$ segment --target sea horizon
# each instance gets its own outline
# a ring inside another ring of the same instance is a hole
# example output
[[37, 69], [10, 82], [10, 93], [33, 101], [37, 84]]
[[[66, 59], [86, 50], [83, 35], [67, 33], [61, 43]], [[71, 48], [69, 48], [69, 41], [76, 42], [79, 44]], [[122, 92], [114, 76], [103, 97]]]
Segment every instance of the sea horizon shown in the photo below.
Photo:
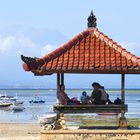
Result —
[[[0, 88], [0, 90], [56, 90], [56, 88]], [[66, 88], [66, 90], [92, 90], [92, 88]], [[121, 88], [106, 88], [106, 90], [121, 90]], [[140, 88], [125, 88], [125, 90], [140, 90]]]
[[[0, 88], [0, 94], [3, 94], [4, 91], [4, 93], [11, 92], [15, 92], [19, 93], [25, 91], [31, 92], [38, 91], [38, 92], [40, 91], [44, 92], [42, 91], [51, 91], [56, 92], [57, 89], [55, 88]], [[66, 92], [69, 91], [79, 92], [82, 91], [89, 91], [89, 92], [93, 90], [94, 89], [88, 88], [68, 88], [67, 87]], [[140, 93], [140, 88], [127, 88], [126, 87], [125, 92], [130, 93]], [[115, 92], [121, 92], [121, 89], [119, 88], [107, 88], [105, 89], [108, 93]]]

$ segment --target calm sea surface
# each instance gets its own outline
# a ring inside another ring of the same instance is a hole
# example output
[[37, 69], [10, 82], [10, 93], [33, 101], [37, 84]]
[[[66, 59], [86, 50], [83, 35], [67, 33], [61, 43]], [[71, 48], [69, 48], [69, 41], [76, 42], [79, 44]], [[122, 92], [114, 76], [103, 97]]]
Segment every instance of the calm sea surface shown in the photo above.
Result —
[[[8, 108], [0, 108], [0, 123], [36, 123], [37, 121], [37, 116], [39, 116], [43, 114], [46, 114], [53, 113], [53, 104], [57, 103], [56, 102], [56, 91], [54, 90], [0, 90], [0, 92], [1, 94], [6, 93], [7, 95], [11, 95], [15, 96], [17, 93], [18, 98], [23, 101], [24, 101], [24, 104], [25, 110], [21, 112], [14, 112], [12, 111]], [[140, 90], [127, 90], [126, 93], [126, 97], [125, 95], [126, 102], [128, 105], [128, 112], [126, 113], [126, 117], [129, 118], [140, 118], [140, 102], [137, 101], [137, 99], [140, 99]], [[29, 101], [35, 99], [35, 95], [39, 95], [42, 99], [46, 101], [45, 104], [30, 104]], [[77, 97], [79, 100], [82, 90], [68, 90], [67, 92], [70, 97]], [[115, 90], [113, 91], [108, 91], [110, 98], [113, 102], [118, 96], [119, 98], [121, 95], [120, 91]], [[91, 93], [91, 90], [87, 90], [87, 92], [90, 96]], [[97, 115], [95, 114], [94, 114], [92, 115]]]

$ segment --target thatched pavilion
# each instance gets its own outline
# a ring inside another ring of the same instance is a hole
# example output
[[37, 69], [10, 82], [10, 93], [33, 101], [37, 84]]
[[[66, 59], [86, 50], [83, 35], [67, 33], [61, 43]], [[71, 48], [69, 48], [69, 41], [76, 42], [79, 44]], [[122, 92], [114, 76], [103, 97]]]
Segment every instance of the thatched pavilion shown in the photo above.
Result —
[[[96, 18], [92, 11], [88, 19], [88, 28], [69, 41], [52, 52], [46, 55], [42, 58], [36, 58], [26, 57], [21, 54], [21, 58], [24, 62], [23, 67], [25, 71], [31, 71], [34, 75], [41, 76], [46, 75], [57, 74], [57, 97], [59, 102], [59, 88], [60, 84], [64, 84], [64, 74], [66, 73], [95, 74], [121, 74], [121, 94], [122, 104], [120, 105], [70, 105], [62, 105], [58, 104], [54, 106], [54, 110], [58, 115], [58, 120], [61, 120], [61, 114], [70, 113], [80, 113], [87, 112], [85, 113], [98, 112], [117, 112], [121, 113], [121, 116], [119, 126], [124, 129], [126, 126], [125, 112], [127, 111], [127, 105], [125, 105], [125, 74], [140, 74], [140, 58], [136, 56], [129, 52], [121, 46], [119, 45], [103, 33], [96, 27]], [[61, 127], [65, 128], [64, 124], [60, 123]]]

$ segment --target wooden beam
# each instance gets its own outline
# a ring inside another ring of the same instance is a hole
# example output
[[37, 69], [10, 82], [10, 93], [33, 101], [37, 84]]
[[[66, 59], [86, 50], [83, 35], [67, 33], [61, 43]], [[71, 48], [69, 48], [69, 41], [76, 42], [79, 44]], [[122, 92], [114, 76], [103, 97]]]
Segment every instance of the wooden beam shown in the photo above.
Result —
[[61, 73], [61, 85], [64, 85], [64, 73]]
[[67, 113], [65, 114], [71, 113], [69, 114], [74, 113], [114, 113], [118, 114], [122, 112], [123, 109], [123, 112], [127, 112], [128, 110], [128, 106], [126, 105], [117, 105], [111, 104], [109, 105], [54, 105], [54, 112]]
[[60, 74], [58, 72], [57, 77], [57, 101], [58, 105], [60, 102], [59, 101], [59, 97], [60, 85]]
[[121, 70], [109, 70], [111, 71], [107, 70], [109, 71], [105, 70], [71, 70], [65, 69], [67, 70], [58, 69], [54, 69], [56, 70], [52, 69], [54, 70], [50, 69], [45, 70], [41, 73], [37, 72], [41, 70], [35, 69], [37, 70], [33, 70], [31, 71], [37, 75], [49, 75], [55, 73], [64, 73], [79, 74], [123, 74], [121, 73], [126, 74], [140, 74], [140, 70], [129, 70], [125, 71]]

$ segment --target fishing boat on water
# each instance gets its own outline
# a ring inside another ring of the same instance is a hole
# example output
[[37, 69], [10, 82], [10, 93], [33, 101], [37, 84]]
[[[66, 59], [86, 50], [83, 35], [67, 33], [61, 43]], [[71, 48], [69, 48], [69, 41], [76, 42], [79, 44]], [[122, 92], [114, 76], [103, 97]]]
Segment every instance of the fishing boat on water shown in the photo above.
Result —
[[29, 101], [29, 103], [45, 103], [45, 101], [43, 100], [33, 100]]
[[15, 112], [23, 111], [25, 108], [24, 106], [18, 105], [13, 105], [11, 106], [11, 110], [13, 110]]
[[0, 94], [0, 100], [4, 100], [5, 101], [9, 100], [12, 101], [16, 101], [17, 99], [17, 95], [15, 96], [10, 96], [5, 93], [3, 94], [4, 95]]
[[15, 95], [17, 96], [11, 96], [4, 94], [5, 95], [0, 94], [0, 101], [8, 103], [15, 105], [19, 105], [24, 103], [24, 101], [19, 100], [17, 94]]
[[0, 102], [0, 107], [8, 107], [13, 104], [6, 102]]
[[12, 104], [16, 105], [20, 105], [24, 103], [24, 101], [17, 100]]
[[39, 94], [35, 94], [35, 99], [28, 102], [31, 103], [45, 103], [45, 100], [42, 100], [42, 97], [39, 96]]

